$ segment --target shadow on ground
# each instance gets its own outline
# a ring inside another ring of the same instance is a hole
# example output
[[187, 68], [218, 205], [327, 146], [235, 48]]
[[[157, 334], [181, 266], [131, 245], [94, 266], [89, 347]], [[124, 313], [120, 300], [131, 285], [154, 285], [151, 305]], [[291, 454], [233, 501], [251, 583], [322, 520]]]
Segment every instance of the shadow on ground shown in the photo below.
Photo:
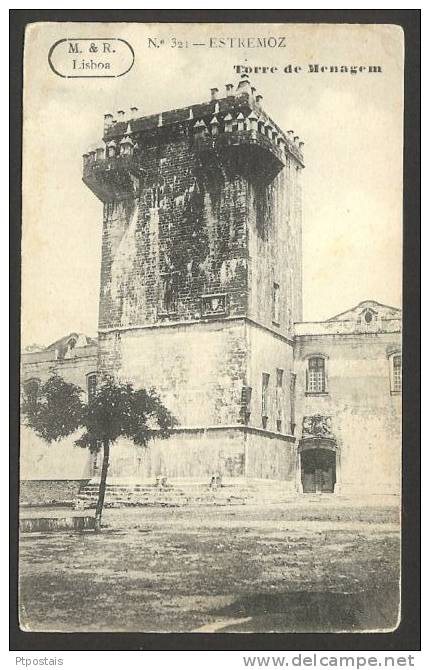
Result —
[[270, 594], [262, 593], [241, 598], [226, 607], [212, 611], [211, 615], [222, 620], [251, 619], [243, 623], [229, 625], [223, 628], [223, 632], [253, 632], [262, 630], [277, 632], [319, 632], [358, 631], [393, 630], [398, 624], [399, 584], [390, 584], [383, 588], [351, 593], [296, 591]]

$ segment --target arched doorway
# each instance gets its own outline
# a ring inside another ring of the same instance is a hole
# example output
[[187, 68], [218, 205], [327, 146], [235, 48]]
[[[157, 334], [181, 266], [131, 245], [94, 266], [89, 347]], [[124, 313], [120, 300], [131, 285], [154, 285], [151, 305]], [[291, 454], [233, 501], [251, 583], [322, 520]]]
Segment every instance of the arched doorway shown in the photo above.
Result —
[[301, 452], [301, 480], [303, 489], [303, 493], [334, 493], [336, 481], [336, 453], [333, 449], [317, 448], [306, 449]]

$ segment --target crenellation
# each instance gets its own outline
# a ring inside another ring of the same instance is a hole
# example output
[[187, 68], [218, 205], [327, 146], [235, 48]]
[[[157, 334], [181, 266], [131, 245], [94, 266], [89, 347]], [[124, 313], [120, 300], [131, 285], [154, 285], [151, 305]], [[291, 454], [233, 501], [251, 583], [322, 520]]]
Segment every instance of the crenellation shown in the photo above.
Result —
[[[189, 135], [194, 125], [191, 121], [210, 127], [211, 119], [216, 113], [220, 132], [229, 132], [229, 120], [246, 119], [251, 113], [255, 113], [262, 117], [262, 128], [266, 124], [270, 126], [269, 135], [272, 133], [283, 138], [285, 150], [291, 153], [303, 165], [303, 157], [300, 150], [295, 146], [294, 142], [290, 142], [279, 127], [267, 115], [262, 106], [262, 96], [256, 92], [246, 77], [239, 82], [235, 92], [231, 96], [229, 88], [226, 97], [218, 99], [218, 88], [211, 89], [211, 102], [204, 103], [151, 115], [144, 117], [137, 117], [137, 107], [131, 107], [128, 119], [123, 110], [118, 110], [116, 120], [111, 113], [104, 115], [104, 134], [103, 139], [106, 145], [113, 140], [120, 141], [127, 133], [131, 133], [139, 144], [150, 142], [161, 133], [172, 133]], [[225, 131], [225, 122], [227, 116], [227, 128]]]

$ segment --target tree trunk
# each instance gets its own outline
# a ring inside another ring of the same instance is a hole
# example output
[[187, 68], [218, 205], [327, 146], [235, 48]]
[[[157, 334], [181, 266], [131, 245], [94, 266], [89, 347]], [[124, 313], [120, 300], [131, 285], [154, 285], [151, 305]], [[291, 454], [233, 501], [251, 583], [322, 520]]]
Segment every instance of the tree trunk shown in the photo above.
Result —
[[107, 475], [108, 471], [109, 463], [109, 456], [110, 446], [109, 441], [103, 441], [103, 458], [99, 490], [98, 498], [95, 515], [95, 526], [94, 528], [95, 532], [100, 532], [101, 528], [101, 519], [103, 508], [105, 496]]

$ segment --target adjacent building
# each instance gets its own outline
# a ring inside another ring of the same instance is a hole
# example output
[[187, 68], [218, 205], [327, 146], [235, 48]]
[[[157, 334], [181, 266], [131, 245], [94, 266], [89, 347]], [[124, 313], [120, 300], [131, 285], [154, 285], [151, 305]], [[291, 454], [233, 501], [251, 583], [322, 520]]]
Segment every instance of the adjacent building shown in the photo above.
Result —
[[[20, 444], [20, 498], [23, 503], [36, 503], [69, 501], [79, 491], [80, 487], [90, 480], [94, 472], [94, 460], [88, 452], [74, 445], [75, 435], [55, 443], [48, 444], [22, 423], [21, 427]], [[96, 387], [97, 377], [97, 340], [80, 333], [71, 333], [47, 347], [32, 346], [23, 351], [21, 358], [21, 383], [22, 393], [31, 398], [37, 396], [40, 386], [54, 375], [58, 375], [82, 388], [86, 399]]]

